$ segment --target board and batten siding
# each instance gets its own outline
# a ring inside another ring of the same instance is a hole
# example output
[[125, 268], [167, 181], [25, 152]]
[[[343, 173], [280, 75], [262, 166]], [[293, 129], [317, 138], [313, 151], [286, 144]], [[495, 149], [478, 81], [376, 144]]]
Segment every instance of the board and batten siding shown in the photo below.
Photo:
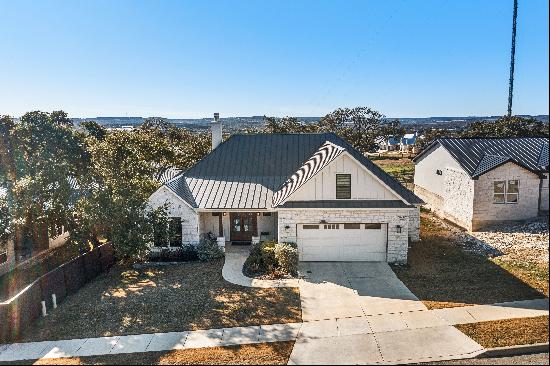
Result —
[[158, 208], [168, 203], [168, 217], [180, 217], [182, 220], [182, 240], [183, 244], [197, 245], [199, 241], [199, 220], [198, 213], [192, 208], [180, 199], [176, 194], [166, 187], [163, 186], [150, 196], [148, 203], [150, 208], [154, 209]]
[[368, 171], [360, 164], [352, 158], [345, 152], [318, 173], [289, 197], [286, 201], [304, 201], [327, 200], [336, 200], [336, 174], [351, 174], [351, 199], [362, 200], [367, 200], [371, 199], [376, 200], [400, 200], [397, 196], [375, 178], [373, 174]]

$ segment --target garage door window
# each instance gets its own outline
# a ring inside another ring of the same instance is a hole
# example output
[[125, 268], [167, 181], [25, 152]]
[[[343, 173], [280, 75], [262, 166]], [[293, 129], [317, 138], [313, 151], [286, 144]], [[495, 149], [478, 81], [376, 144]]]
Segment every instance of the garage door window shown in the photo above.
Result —
[[353, 224], [344, 224], [344, 229], [360, 229], [360, 224], [356, 223], [351, 223]]
[[376, 230], [380, 230], [381, 228], [381, 224], [377, 223], [369, 223], [365, 224], [365, 229]]
[[303, 225], [303, 229], [310, 230], [312, 230], [319, 229], [319, 225]]
[[324, 225], [324, 229], [339, 229], [339, 224], [326, 224], [328, 225]]
[[351, 175], [349, 174], [336, 174], [336, 198], [339, 199], [351, 199]]

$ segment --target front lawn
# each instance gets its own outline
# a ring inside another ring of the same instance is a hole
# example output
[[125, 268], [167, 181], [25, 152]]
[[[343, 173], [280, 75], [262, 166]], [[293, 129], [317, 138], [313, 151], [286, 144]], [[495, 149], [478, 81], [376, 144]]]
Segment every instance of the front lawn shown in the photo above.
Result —
[[248, 288], [228, 283], [222, 278], [221, 271], [223, 259], [206, 263], [196, 262], [170, 266], [137, 270], [129, 268], [114, 267], [108, 272], [101, 275], [63, 303], [45, 318], [41, 318], [36, 324], [23, 334], [22, 341], [38, 341], [177, 331], [243, 326], [296, 322], [301, 322], [300, 294], [297, 288]]
[[484, 347], [489, 348], [542, 343], [548, 343], [549, 339], [549, 316], [541, 316], [539, 317], [512, 319], [457, 325], [455, 327]]
[[107, 365], [111, 364], [118, 365], [199, 365], [227, 364], [270, 365], [286, 365], [293, 348], [294, 342], [278, 342], [272, 343], [209, 348], [140, 353], [68, 358], [31, 360], [24, 362], [19, 362], [15, 364], [56, 365]]
[[525, 263], [502, 261], [466, 251], [457, 243], [455, 234], [439, 219], [428, 213], [421, 213], [421, 242], [413, 243], [409, 251], [408, 266], [394, 266], [394, 271], [410, 290], [431, 309], [438, 308], [461, 306], [473, 304], [487, 304], [510, 301], [541, 298], [548, 294], [548, 267], [535, 266]]

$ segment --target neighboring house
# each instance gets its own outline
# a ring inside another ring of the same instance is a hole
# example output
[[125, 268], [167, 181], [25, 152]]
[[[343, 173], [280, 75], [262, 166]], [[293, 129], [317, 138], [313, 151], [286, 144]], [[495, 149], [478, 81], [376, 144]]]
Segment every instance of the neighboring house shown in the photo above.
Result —
[[478, 138], [468, 139], [442, 138], [433, 142], [413, 160], [415, 164], [415, 193], [425, 201], [429, 207], [442, 216], [469, 230], [474, 231], [497, 222], [529, 219], [537, 216], [541, 212], [547, 212], [549, 203], [548, 172], [548, 161], [549, 147], [547, 138], [520, 138], [492, 139]]
[[412, 133], [406, 134], [401, 138], [399, 144], [401, 153], [402, 152], [412, 152], [418, 137], [418, 133], [416, 132]]
[[378, 143], [379, 150], [384, 151], [394, 151], [399, 149], [400, 143], [400, 139], [399, 139], [395, 137], [391, 136], [386, 139], [385, 137], [379, 137], [376, 141], [377, 145]]
[[169, 231], [171, 235], [167, 243], [155, 243], [156, 246], [177, 246], [198, 243], [200, 234], [211, 233], [225, 241], [246, 243], [268, 239], [297, 243], [301, 261], [385, 261], [399, 263], [406, 263], [409, 240], [419, 240], [419, 207], [423, 202], [345, 141], [332, 133], [306, 134], [266, 134], [234, 135], [222, 143], [221, 124], [217, 116], [212, 124], [213, 151], [191, 168], [163, 185], [149, 199], [150, 206], [155, 208], [168, 203], [170, 220]]

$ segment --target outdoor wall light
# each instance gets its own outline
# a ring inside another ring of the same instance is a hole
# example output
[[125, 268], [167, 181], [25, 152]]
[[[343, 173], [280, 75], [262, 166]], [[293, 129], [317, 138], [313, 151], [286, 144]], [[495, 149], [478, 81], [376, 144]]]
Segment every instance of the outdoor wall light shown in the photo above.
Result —
[[398, 225], [397, 225], [396, 229], [397, 233], [401, 233], [402, 231], [402, 226]]
[[286, 230], [290, 229], [290, 227], [291, 226], [287, 225], [285, 227]]
[[226, 216], [228, 214], [225, 212], [223, 212], [223, 216]]

